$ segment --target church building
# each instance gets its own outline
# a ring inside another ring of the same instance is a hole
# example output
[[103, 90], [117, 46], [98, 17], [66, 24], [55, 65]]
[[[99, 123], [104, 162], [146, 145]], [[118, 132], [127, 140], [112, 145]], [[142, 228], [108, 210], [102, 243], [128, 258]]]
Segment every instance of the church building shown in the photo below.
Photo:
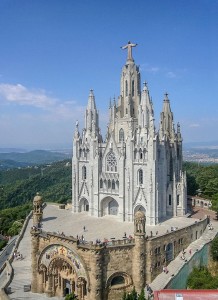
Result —
[[106, 215], [115, 215], [119, 220], [132, 222], [137, 211], [142, 211], [145, 215], [147, 225], [154, 225], [167, 218], [186, 215], [187, 205], [186, 176], [182, 169], [182, 139], [179, 122], [175, 129], [173, 115], [167, 93], [165, 94], [158, 130], [155, 125], [153, 105], [148, 88], [145, 82], [141, 91], [141, 79], [139, 67], [135, 64], [132, 54], [132, 48], [137, 45], [130, 42], [122, 48], [127, 50], [127, 59], [122, 69], [120, 83], [120, 96], [109, 105], [109, 122], [105, 139], [102, 138], [99, 122], [99, 113], [96, 106], [94, 93], [91, 89], [88, 99], [88, 103], [85, 113], [85, 126], [80, 134], [78, 121], [77, 121], [74, 135], [73, 144], [72, 173], [72, 209], [74, 213], [85, 211], [92, 216], [102, 217]]

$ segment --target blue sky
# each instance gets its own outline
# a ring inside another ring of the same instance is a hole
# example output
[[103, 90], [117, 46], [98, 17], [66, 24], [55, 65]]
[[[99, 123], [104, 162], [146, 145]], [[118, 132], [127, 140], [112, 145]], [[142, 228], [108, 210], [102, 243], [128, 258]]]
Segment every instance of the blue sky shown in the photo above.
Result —
[[184, 142], [209, 141], [217, 140], [218, 116], [218, 1], [214, 0], [140, 0], [136, 1], [72, 0], [0, 0], [0, 105], [0, 147], [44, 148], [71, 147], [74, 128], [77, 118], [82, 129], [84, 112], [90, 88], [94, 89], [97, 106], [100, 112], [100, 122], [105, 129], [108, 119], [108, 105], [110, 97], [118, 97], [121, 69], [126, 60], [126, 51], [119, 49], [129, 41], [139, 44], [133, 51], [135, 62], [140, 66], [142, 81], [146, 80], [154, 103], [155, 117], [158, 126], [164, 93], [168, 91], [175, 122], [180, 121]]

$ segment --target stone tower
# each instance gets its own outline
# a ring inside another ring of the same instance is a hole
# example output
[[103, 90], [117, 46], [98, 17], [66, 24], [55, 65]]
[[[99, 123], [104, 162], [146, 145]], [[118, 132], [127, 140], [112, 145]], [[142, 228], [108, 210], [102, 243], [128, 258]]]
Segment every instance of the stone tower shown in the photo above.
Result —
[[78, 121], [76, 125], [73, 142], [72, 175], [72, 206], [73, 212], [87, 211], [89, 215], [100, 217], [107, 215], [116, 215], [121, 221], [133, 221], [135, 213], [140, 210], [145, 213], [147, 225], [155, 225], [161, 220], [186, 214], [187, 207], [186, 182], [186, 175], [182, 171], [182, 137], [179, 123], [176, 128], [167, 93], [163, 101], [163, 109], [161, 113], [159, 128], [156, 130], [153, 105], [147, 83], [144, 84], [141, 91], [141, 77], [139, 67], [135, 63], [132, 54], [132, 48], [137, 45], [129, 42], [122, 48], [128, 51], [127, 60], [122, 68], [120, 80], [120, 94], [109, 106], [109, 121], [105, 139], [102, 138], [99, 126], [99, 115], [96, 104], [93, 89], [89, 94], [87, 107], [85, 113], [85, 126], [80, 134]]
[[40, 193], [37, 193], [33, 200], [33, 226], [40, 227], [40, 222], [41, 224], [43, 214], [42, 203], [42, 197], [38, 194]]
[[144, 288], [146, 280], [146, 253], [145, 248], [146, 250], [145, 243], [145, 214], [141, 211], [137, 211], [135, 215], [134, 222], [134, 230], [135, 246], [133, 250], [133, 256], [132, 273], [133, 275], [135, 288], [138, 293], [140, 293], [141, 289]]
[[42, 205], [42, 197], [37, 193], [33, 200], [33, 225], [30, 232], [31, 234], [31, 241], [32, 247], [31, 245], [32, 252], [31, 252], [32, 272], [32, 276], [31, 291], [34, 292], [42, 292], [40, 288], [41, 283], [42, 285], [42, 280], [38, 280], [38, 268], [37, 261], [39, 249], [39, 235], [41, 231], [40, 226], [40, 222], [41, 224], [43, 214]]

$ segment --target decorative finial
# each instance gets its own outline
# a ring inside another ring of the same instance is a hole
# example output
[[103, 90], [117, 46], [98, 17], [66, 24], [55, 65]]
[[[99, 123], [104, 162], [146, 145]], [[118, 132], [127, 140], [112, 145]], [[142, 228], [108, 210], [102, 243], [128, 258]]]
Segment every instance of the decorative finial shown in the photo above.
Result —
[[112, 106], [111, 101], [111, 97], [109, 103], [109, 108], [113, 107]]
[[136, 47], [137, 45], [138, 44], [134, 44], [129, 41], [128, 41], [127, 45], [121, 47], [121, 49], [128, 49], [128, 53], [127, 60], [132, 61], [134, 61], [132, 55], [132, 47]]
[[168, 93], [167, 92], [163, 95], [165, 95], [165, 100], [168, 100]]

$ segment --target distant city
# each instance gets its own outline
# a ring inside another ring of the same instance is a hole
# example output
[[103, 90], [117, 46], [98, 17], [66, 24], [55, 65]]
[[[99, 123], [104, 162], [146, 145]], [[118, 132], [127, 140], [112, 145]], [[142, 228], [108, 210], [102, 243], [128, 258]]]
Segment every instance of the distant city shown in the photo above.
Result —
[[194, 143], [186, 144], [184, 145], [183, 154], [184, 161], [187, 161], [201, 163], [207, 163], [209, 164], [214, 163], [218, 163], [218, 143], [216, 142], [212, 143]]
[[[16, 167], [24, 167], [38, 163], [38, 164], [42, 163], [49, 162], [66, 159], [70, 159], [72, 156], [72, 149], [65, 147], [67, 148], [48, 149], [41, 151], [31, 151], [27, 149], [15, 148], [0, 148], [0, 169], [4, 169]], [[204, 164], [211, 164], [218, 163], [218, 141], [213, 143], [190, 143], [184, 144], [183, 155], [184, 161], [193, 162]]]

